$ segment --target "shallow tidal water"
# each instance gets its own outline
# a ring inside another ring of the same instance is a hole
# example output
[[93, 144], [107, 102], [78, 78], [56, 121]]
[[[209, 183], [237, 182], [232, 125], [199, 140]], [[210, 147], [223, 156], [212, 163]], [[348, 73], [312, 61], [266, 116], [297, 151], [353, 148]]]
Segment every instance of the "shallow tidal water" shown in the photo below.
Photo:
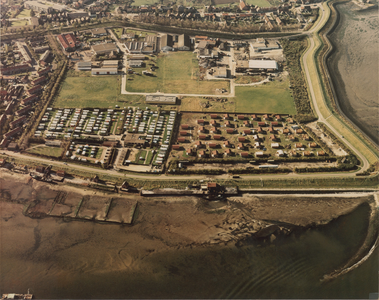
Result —
[[[303, 231], [299, 231], [270, 243], [252, 241], [238, 245], [174, 248], [138, 258], [138, 254], [133, 254], [133, 263], [128, 264], [128, 254], [135, 245], [124, 243], [123, 236], [128, 235], [130, 227], [114, 225], [105, 225], [88, 222], [64, 222], [54, 219], [44, 219], [38, 220], [20, 216], [22, 223], [17, 224], [17, 238], [11, 238], [12, 232], [1, 231], [0, 293], [11, 292], [25, 292], [29, 288], [37, 299], [57, 298], [75, 299], [138, 298], [287, 298], [348, 298], [353, 299], [368, 298], [370, 292], [378, 292], [378, 250], [363, 265], [349, 273], [329, 282], [320, 282], [322, 276], [336, 269], [347, 261], [356, 251], [364, 239], [368, 224], [367, 217], [369, 209], [367, 205], [361, 205], [355, 211], [324, 226]], [[27, 246], [23, 244], [21, 231], [27, 234], [34, 233], [34, 244]], [[117, 259], [112, 253], [118, 253], [118, 257], [123, 257], [123, 265], [118, 264]], [[13, 217], [6, 222], [12, 222], [18, 218]], [[148, 247], [143, 251], [154, 251]], [[7, 231], [13, 231], [9, 225]]]

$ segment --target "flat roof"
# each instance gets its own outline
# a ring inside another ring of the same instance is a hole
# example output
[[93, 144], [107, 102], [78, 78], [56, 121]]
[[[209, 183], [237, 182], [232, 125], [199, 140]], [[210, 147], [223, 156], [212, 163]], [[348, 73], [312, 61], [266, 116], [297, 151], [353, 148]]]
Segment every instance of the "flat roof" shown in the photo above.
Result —
[[81, 61], [76, 64], [80, 67], [90, 67], [92, 66], [92, 62], [90, 61]]
[[117, 74], [118, 70], [116, 67], [110, 67], [108, 68], [94, 68], [92, 69], [92, 73], [95, 72], [116, 72]]
[[278, 69], [278, 65], [276, 61], [274, 60], [249, 60], [249, 68], [266, 69]]
[[116, 51], [117, 49], [116, 44], [112, 43], [102, 43], [104, 44], [94, 45], [93, 44], [92, 48], [95, 52], [102, 51]]
[[146, 98], [146, 103], [159, 103], [176, 104], [176, 96], [167, 96], [161, 95], [163, 96], [157, 95], [147, 95]]

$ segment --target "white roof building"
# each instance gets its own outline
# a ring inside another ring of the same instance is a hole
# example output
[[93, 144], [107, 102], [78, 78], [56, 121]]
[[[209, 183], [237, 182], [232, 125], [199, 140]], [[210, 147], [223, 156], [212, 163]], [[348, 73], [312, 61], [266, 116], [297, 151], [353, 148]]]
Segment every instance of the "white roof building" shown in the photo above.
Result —
[[278, 65], [276, 61], [274, 60], [249, 60], [249, 68], [252, 69], [273, 69], [277, 70], [278, 69]]

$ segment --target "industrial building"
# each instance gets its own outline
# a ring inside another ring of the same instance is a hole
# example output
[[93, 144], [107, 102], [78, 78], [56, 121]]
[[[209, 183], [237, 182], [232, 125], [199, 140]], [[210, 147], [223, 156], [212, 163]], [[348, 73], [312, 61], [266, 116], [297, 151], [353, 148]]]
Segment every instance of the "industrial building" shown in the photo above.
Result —
[[144, 63], [142, 60], [130, 60], [128, 61], [129, 67], [133, 68], [138, 67], [143, 67]]
[[253, 43], [252, 41], [251, 46], [254, 52], [256, 53], [267, 50], [271, 50], [280, 49], [280, 47], [277, 41], [266, 40], [263, 38], [257, 38]]
[[92, 75], [117, 75], [118, 73], [118, 72], [117, 68], [113, 67], [111, 68], [95, 68], [91, 70]]
[[119, 51], [115, 43], [104, 43], [106, 44], [93, 45], [92, 47], [92, 51], [97, 55], [109, 54], [112, 52], [117, 52]]
[[274, 60], [249, 60], [249, 69], [256, 70], [261, 70], [274, 71], [278, 70], [278, 65], [276, 61]]
[[174, 96], [167, 96], [151, 95], [147, 95], [145, 100], [146, 104], [164, 104], [175, 105], [176, 103], [176, 97]]
[[91, 69], [92, 64], [91, 61], [81, 61], [77, 63], [77, 66], [78, 70], [83, 71], [90, 71]]

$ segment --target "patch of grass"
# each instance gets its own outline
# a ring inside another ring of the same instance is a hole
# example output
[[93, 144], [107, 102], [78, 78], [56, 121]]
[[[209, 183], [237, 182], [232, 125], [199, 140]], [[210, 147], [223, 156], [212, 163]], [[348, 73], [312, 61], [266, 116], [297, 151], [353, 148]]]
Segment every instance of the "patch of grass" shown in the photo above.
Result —
[[56, 147], [40, 146], [38, 147], [37, 147], [30, 149], [27, 150], [28, 153], [44, 155], [52, 157], [60, 157], [62, 154], [64, 150], [63, 148]]
[[[181, 101], [181, 105], [180, 107], [181, 111], [197, 111], [201, 112], [212, 111], [217, 111], [234, 112], [235, 110], [235, 104], [236, 102], [234, 98], [227, 98], [227, 101], [225, 102], [216, 101], [214, 97], [214, 100], [210, 100], [200, 97], [184, 97], [179, 101]], [[208, 107], [206, 107], [206, 104], [208, 104]]]
[[115, 104], [121, 107], [128, 106], [132, 106], [136, 104], [144, 104], [144, 96], [136, 95], [120, 95], [120, 86], [121, 76], [97, 76], [95, 77], [68, 77], [64, 80], [59, 93], [53, 104], [53, 107], [66, 108], [64, 107], [77, 108], [89, 107], [106, 108], [114, 108]]
[[16, 18], [29, 18], [30, 16], [30, 14], [31, 10], [25, 9], [19, 13]]
[[23, 26], [27, 26], [29, 25], [29, 21], [27, 20], [19, 20], [17, 21], [12, 21], [11, 23], [11, 27]]
[[157, 3], [159, 3], [155, 0], [134, 0], [132, 4], [132, 6], [150, 5]]
[[246, 0], [246, 4], [252, 5], [256, 5], [260, 7], [269, 7], [272, 5], [266, 0]]
[[114, 33], [117, 37], [119, 39], [121, 39], [121, 35], [123, 34], [123, 28], [114, 28], [112, 29]]
[[237, 76], [237, 77], [234, 82], [237, 84], [248, 84], [262, 81], [265, 78], [259, 75], [254, 75], [256, 76]]
[[294, 102], [290, 92], [287, 80], [280, 82], [273, 82], [265, 85], [249, 87], [235, 87], [236, 96], [235, 100], [236, 104], [235, 112], [241, 112], [268, 113], [295, 114], [296, 112]]
[[[133, 76], [133, 80], [128, 80], [126, 86], [126, 90], [130, 92], [147, 92], [154, 93], [158, 91], [165, 93], [186, 94], [215, 94], [216, 89], [224, 89], [229, 90], [229, 81], [212, 80], [214, 81], [200, 80], [198, 79], [199, 69], [198, 62], [194, 53], [190, 52], [177, 52], [175, 53], [161, 54], [154, 63], [159, 67], [155, 72], [155, 77], [142, 75], [138, 76]], [[147, 64], [152, 62], [146, 61]], [[137, 72], [139, 73], [145, 69]]]

